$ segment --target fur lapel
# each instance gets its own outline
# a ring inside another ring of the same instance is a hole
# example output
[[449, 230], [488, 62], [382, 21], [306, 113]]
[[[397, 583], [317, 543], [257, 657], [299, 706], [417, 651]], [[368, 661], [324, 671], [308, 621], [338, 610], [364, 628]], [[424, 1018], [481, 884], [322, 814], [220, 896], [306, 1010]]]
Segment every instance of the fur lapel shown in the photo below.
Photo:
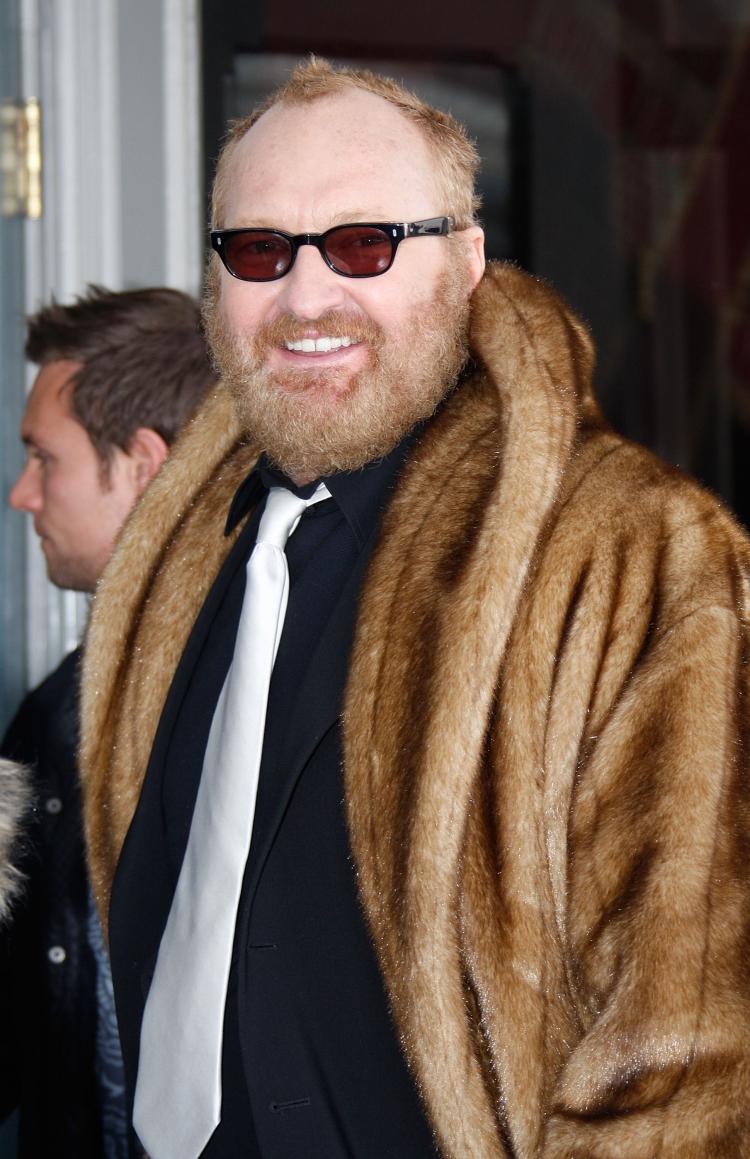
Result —
[[[557, 501], [583, 412], [596, 416], [589, 392], [590, 343], [551, 291], [508, 268], [493, 273], [474, 299], [472, 346], [482, 369], [468, 391], [457, 392], [420, 445], [390, 507], [361, 605], [345, 715], [345, 761], [352, 841], [364, 901], [407, 1048], [435, 1119], [439, 1138], [451, 1141], [450, 1155], [504, 1155], [484, 1060], [477, 1054], [476, 1037], [467, 1032], [467, 993], [459, 982], [467, 969], [457, 932], [461, 923], [461, 870], [465, 854], [466, 820], [478, 790], [490, 712], [511, 628], [550, 513]], [[444, 1059], [458, 1060], [445, 1082]]]
[[92, 886], [105, 915], [114, 869], [137, 802], [156, 728], [171, 680], [200, 607], [239, 531], [226, 538], [223, 533], [230, 498], [257, 458], [257, 453], [241, 441], [229, 396], [220, 389], [210, 397], [180, 437], [173, 452], [125, 526], [117, 550], [98, 586], [87, 633], [82, 678], [81, 770], [84, 789], [84, 813]]

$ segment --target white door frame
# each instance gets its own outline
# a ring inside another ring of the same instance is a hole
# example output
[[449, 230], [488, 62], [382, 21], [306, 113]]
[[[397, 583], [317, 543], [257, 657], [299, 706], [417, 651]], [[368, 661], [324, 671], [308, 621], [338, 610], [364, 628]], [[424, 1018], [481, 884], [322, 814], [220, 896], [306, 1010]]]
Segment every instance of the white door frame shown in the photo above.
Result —
[[[93, 282], [115, 290], [139, 284], [167, 284], [196, 294], [202, 274], [201, 215], [199, 0], [21, 0], [21, 97], [39, 97], [42, 110], [43, 216], [25, 226], [25, 310], [32, 313], [53, 296], [67, 302]], [[79, 641], [87, 613], [87, 598], [50, 586], [36, 536], [28, 526], [26, 562], [28, 679], [32, 687]], [[152, 139], [152, 164], [136, 164], [140, 133]], [[146, 102], [154, 118], [146, 123], [132, 114]], [[147, 205], [147, 214], [134, 214], [128, 207]], [[147, 246], [138, 247], [147, 229]]]

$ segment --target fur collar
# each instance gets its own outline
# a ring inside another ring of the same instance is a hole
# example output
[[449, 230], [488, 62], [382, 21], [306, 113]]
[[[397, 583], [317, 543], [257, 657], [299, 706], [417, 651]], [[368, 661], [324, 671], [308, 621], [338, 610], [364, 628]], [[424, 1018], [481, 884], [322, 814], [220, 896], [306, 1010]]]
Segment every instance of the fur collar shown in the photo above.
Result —
[[[159, 716], [176, 666], [195, 617], [233, 540], [222, 535], [226, 510], [235, 489], [257, 458], [257, 451], [242, 440], [229, 394], [220, 387], [210, 396], [179, 439], [173, 451], [128, 522], [94, 597], [83, 662], [81, 755], [86, 828], [94, 890], [105, 913], [113, 873], [138, 797]], [[535, 537], [553, 501], [580, 422], [597, 421], [598, 411], [591, 391], [592, 345], [587, 332], [550, 288], [509, 265], [491, 264], [472, 299], [470, 346], [478, 369], [444, 409], [439, 438], [456, 424], [442, 459], [430, 467], [431, 448], [439, 439], [429, 434], [417, 459], [429, 492], [432, 474], [441, 479], [447, 460], [455, 459], [455, 484], [461, 486], [461, 460], [465, 438], [481, 441], [492, 469], [504, 462], [497, 503], [486, 523], [485, 534], [494, 535], [501, 526], [518, 525], [520, 530], [506, 564], [509, 604], [487, 609], [487, 623], [478, 633], [494, 628], [493, 615], [505, 622], [534, 549]], [[481, 598], [481, 586], [474, 592], [476, 577], [468, 578], [463, 600]], [[400, 505], [396, 501], [390, 525], [395, 526]]]
[[19, 891], [22, 881], [21, 876], [15, 865], [19, 852], [18, 845], [23, 818], [30, 805], [31, 793], [27, 775], [24, 769], [12, 762], [0, 758], [0, 922], [8, 916], [12, 903]]

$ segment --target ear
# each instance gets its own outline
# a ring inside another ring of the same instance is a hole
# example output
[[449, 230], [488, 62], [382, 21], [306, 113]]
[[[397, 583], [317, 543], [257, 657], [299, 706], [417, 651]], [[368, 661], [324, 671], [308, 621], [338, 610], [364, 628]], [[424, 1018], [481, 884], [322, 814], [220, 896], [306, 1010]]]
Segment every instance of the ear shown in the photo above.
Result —
[[484, 232], [480, 226], [474, 225], [460, 231], [460, 237], [465, 249], [469, 276], [470, 292], [474, 290], [481, 279], [485, 269]]
[[144, 427], [138, 427], [128, 445], [127, 454], [132, 464], [137, 492], [139, 496], [150, 482], [161, 466], [168, 454], [168, 447], [162, 436], [152, 428]]

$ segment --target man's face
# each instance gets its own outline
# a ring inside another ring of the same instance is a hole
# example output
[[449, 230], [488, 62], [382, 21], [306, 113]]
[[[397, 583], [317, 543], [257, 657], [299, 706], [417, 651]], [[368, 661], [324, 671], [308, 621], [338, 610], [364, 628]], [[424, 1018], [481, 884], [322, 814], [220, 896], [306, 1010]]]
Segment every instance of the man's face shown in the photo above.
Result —
[[136, 476], [128, 456], [116, 449], [109, 473], [105, 475], [100, 459], [85, 429], [71, 414], [69, 379], [79, 368], [78, 363], [54, 360], [41, 368], [30, 393], [21, 428], [21, 437], [27, 449], [27, 461], [9, 496], [10, 507], [31, 514], [46, 560], [49, 579], [59, 587], [88, 592], [92, 591], [112, 551], [117, 534], [138, 493]]
[[[208, 335], [226, 383], [234, 395], [242, 422], [252, 437], [299, 483], [336, 470], [351, 470], [389, 451], [416, 422], [430, 414], [454, 383], [464, 359], [468, 298], [482, 272], [481, 233], [477, 228], [452, 238], [419, 238], [401, 242], [390, 270], [375, 278], [349, 279], [330, 270], [315, 247], [301, 246], [292, 270], [274, 283], [242, 283], [223, 270], [212, 272], [206, 312]], [[356, 90], [301, 106], [275, 106], [242, 138], [229, 164], [221, 227], [273, 227], [290, 233], [317, 232], [348, 222], [412, 221], [445, 214], [430, 154], [421, 133], [385, 100]], [[352, 340], [327, 351], [292, 350], [291, 343], [324, 337]]]

